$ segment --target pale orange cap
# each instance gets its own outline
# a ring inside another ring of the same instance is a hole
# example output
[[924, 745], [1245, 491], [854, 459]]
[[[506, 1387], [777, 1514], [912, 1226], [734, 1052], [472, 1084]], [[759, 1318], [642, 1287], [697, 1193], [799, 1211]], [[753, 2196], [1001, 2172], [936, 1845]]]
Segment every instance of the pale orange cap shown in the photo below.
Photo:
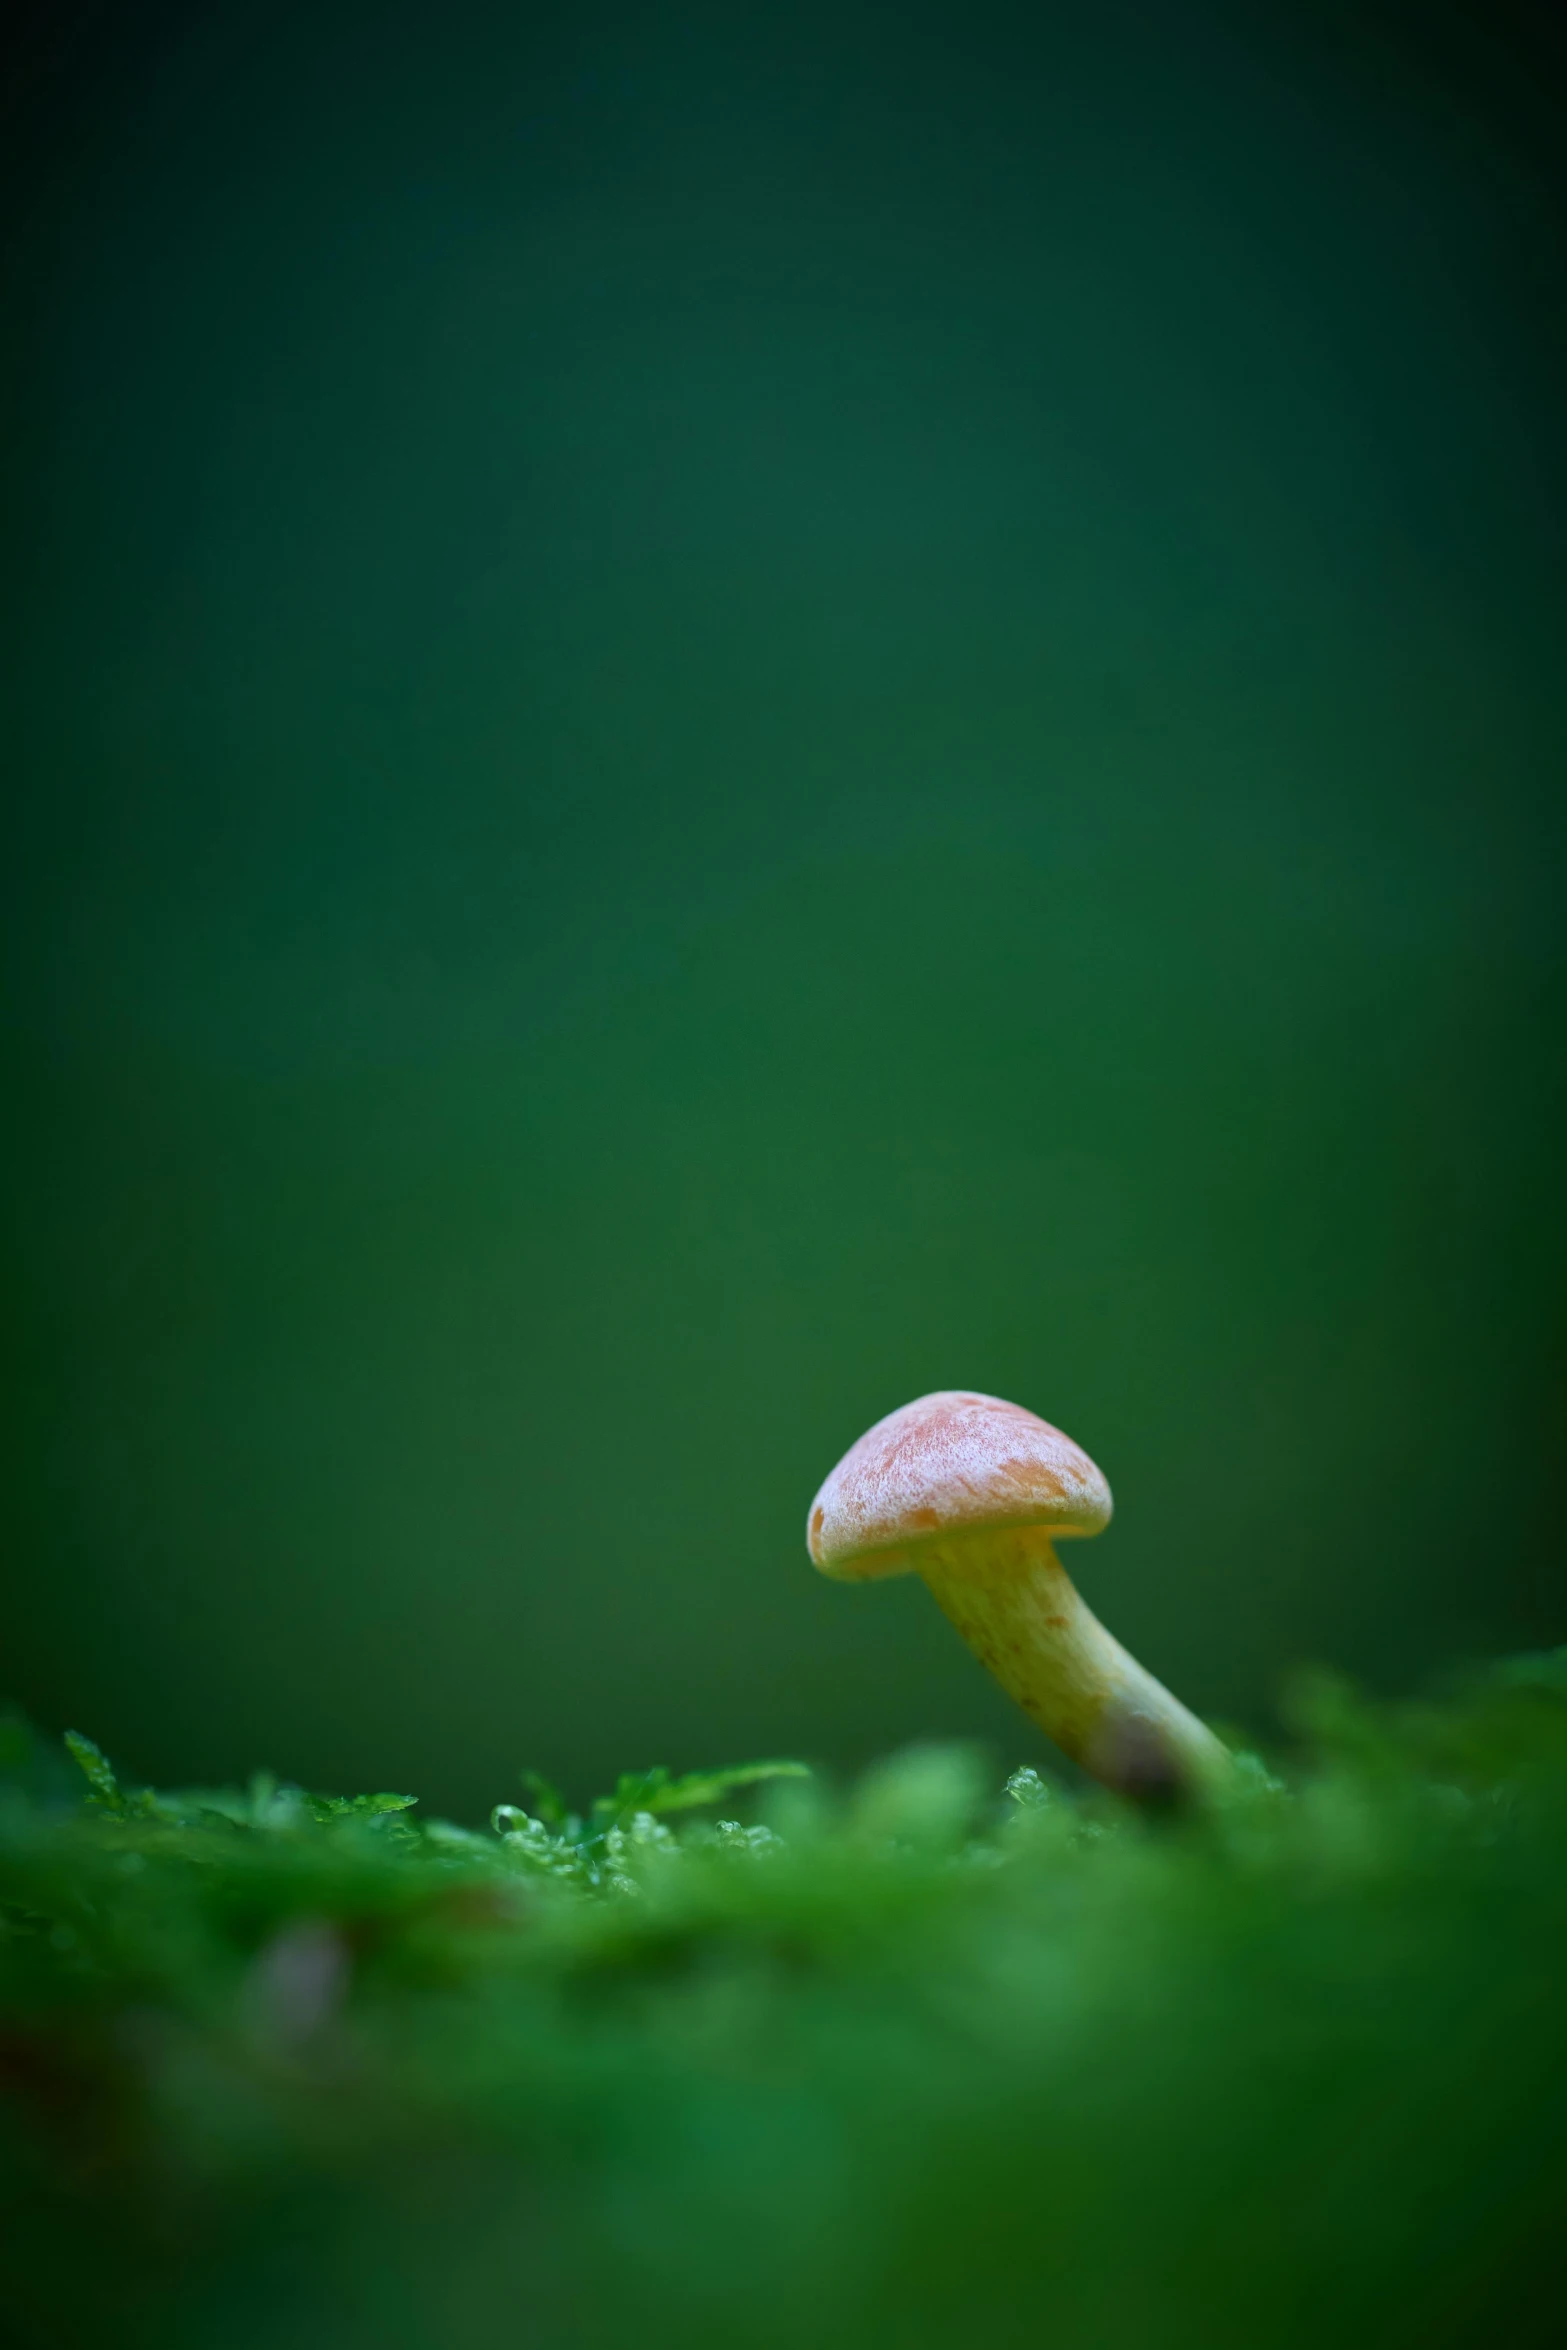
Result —
[[808, 1548], [818, 1570], [840, 1579], [867, 1579], [915, 1570], [919, 1545], [984, 1528], [1039, 1525], [1058, 1537], [1087, 1537], [1102, 1531], [1114, 1507], [1108, 1483], [1094, 1462], [1060, 1430], [1013, 1403], [970, 1391], [940, 1391], [900, 1407], [866, 1432], [835, 1467], [817, 1494], [808, 1519]]

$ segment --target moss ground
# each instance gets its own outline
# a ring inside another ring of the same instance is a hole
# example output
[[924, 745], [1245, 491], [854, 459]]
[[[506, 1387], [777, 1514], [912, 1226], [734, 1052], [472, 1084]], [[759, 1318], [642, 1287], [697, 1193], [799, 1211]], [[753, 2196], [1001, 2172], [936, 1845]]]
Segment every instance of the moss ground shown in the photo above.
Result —
[[1205, 1819], [1144, 1820], [1017, 1773], [1003, 1794], [963, 1751], [911, 1751], [837, 1797], [790, 1768], [629, 1780], [580, 1818], [534, 1780], [478, 1830], [422, 1819], [404, 1796], [324, 1799], [259, 1778], [245, 1791], [130, 1791], [83, 1738], [67, 1753], [13, 1720], [0, 1737], [0, 2174], [7, 2217], [4, 2295], [14, 2340], [259, 2350], [589, 2350], [649, 2342], [743, 2350], [1070, 2344], [1074, 2350], [1250, 2350], [1319, 2342], [1439, 2345], [1550, 2339], [1567, 2171], [1567, 1673], [1561, 1656], [1516, 1660], [1415, 1707], [1375, 1708], [1325, 1679], [1297, 1692], [1291, 1752], [1241, 1763], [1235, 1799]]

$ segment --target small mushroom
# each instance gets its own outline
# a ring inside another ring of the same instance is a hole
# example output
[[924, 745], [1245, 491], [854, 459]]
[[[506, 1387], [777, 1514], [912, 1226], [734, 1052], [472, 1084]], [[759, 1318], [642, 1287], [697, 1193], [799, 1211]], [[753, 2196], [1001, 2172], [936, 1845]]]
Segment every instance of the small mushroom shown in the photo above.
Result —
[[857, 1441], [821, 1486], [808, 1518], [808, 1545], [814, 1564], [827, 1576], [853, 1582], [918, 1571], [961, 1636], [1007, 1691], [1068, 1756], [1117, 1792], [1151, 1804], [1199, 1794], [1222, 1783], [1230, 1768], [1226, 1750], [1200, 1722], [1129, 1655], [1086, 1607], [1056, 1556], [1057, 1541], [1099, 1534], [1113, 1513], [1110, 1489], [1098, 1466], [1062, 1432], [1015, 1404], [967, 1391], [943, 1391], [920, 1398], [882, 1419]]

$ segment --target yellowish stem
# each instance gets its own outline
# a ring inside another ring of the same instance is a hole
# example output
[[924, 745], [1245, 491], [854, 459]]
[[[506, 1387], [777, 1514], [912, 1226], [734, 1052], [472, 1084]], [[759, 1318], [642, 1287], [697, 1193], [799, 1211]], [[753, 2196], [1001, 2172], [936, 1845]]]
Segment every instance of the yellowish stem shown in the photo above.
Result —
[[1154, 1802], [1203, 1793], [1223, 1783], [1231, 1768], [1226, 1751], [1207, 1729], [1116, 1641], [1081, 1600], [1045, 1532], [1037, 1527], [978, 1531], [921, 1545], [918, 1566], [944, 1613], [1004, 1688], [1063, 1751], [1103, 1783], [1139, 1800]]

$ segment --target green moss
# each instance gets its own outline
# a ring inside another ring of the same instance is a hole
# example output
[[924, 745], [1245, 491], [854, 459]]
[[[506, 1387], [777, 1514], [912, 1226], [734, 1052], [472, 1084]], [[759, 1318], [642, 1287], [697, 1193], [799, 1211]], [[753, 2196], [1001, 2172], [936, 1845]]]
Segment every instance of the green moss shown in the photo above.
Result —
[[[537, 1779], [482, 1832], [420, 1818], [406, 1795], [322, 1798], [259, 1777], [243, 1792], [128, 1791], [89, 1740], [70, 1738], [81, 1778], [16, 1722], [0, 1727], [0, 2175], [13, 2224], [4, 2291], [19, 2338], [279, 2350], [467, 2350], [468, 2345], [1037, 2345], [1471, 2343], [1536, 2321], [1566, 2185], [1561, 1952], [1567, 1945], [1567, 1671], [1558, 1657], [1518, 1661], [1416, 1708], [1375, 1709], [1327, 1680], [1296, 1689], [1290, 1757], [1243, 1763], [1234, 1800], [1206, 1818], [1150, 1823], [1019, 1772], [1000, 1796], [964, 1751], [916, 1750], [836, 1798], [793, 1766], [629, 1779], [579, 1817]], [[698, 1816], [746, 1787], [760, 1815], [747, 1826]]]

